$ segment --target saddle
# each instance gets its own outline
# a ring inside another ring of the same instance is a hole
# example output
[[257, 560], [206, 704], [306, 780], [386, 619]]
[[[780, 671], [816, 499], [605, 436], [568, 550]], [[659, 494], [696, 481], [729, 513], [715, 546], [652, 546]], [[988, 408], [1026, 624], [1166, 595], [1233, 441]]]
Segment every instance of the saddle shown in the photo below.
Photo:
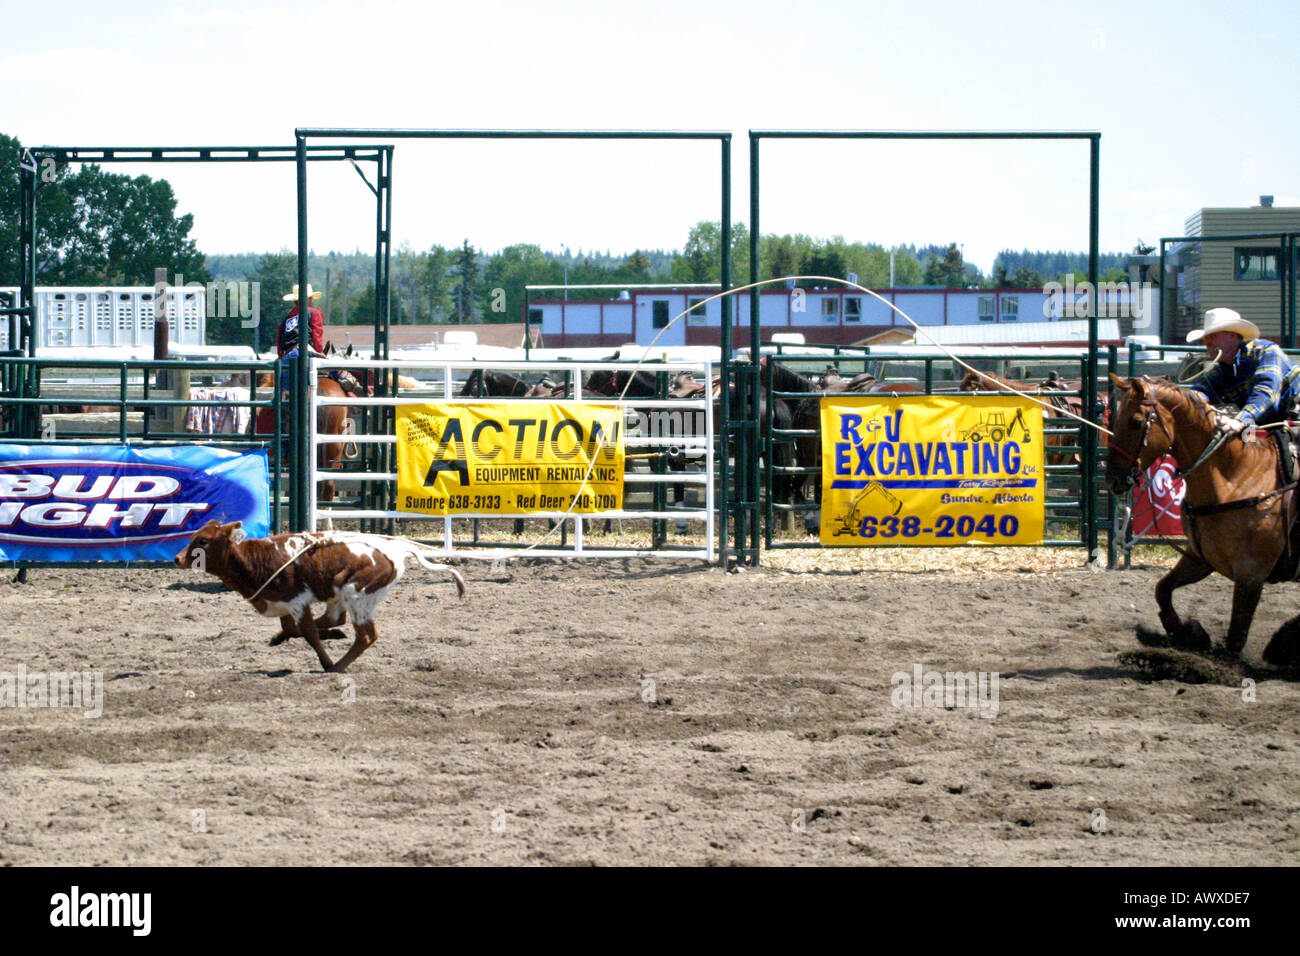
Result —
[[[1293, 493], [1284, 498], [1284, 517], [1288, 530], [1288, 547], [1267, 579], [1271, 582], [1276, 582], [1300, 580], [1300, 525], [1297, 521], [1297, 496]], [[1279, 488], [1295, 484], [1300, 478], [1300, 422], [1288, 422], [1286, 427], [1274, 430], [1272, 436], [1278, 450], [1278, 474]]]

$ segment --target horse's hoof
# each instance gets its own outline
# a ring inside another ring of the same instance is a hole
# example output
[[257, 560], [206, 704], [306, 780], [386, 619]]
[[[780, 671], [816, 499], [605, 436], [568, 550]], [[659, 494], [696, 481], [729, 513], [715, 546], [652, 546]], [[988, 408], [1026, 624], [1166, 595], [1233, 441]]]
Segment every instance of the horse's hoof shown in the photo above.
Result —
[[1262, 659], [1272, 666], [1289, 670], [1300, 669], [1300, 624], [1293, 620], [1286, 623], [1276, 632], [1262, 653]]
[[1213, 647], [1212, 642], [1208, 634], [1196, 620], [1187, 620], [1180, 632], [1170, 635], [1170, 646], [1177, 649], [1197, 653], [1209, 653]]
[[283, 631], [281, 631], [269, 640], [269, 646], [275, 647], [288, 640], [292, 636]]
[[1166, 648], [1171, 646], [1171, 638], [1165, 631], [1138, 624], [1135, 629], [1136, 638], [1143, 646], [1155, 648]]
[[320, 633], [321, 639], [330, 641], [337, 640], [347, 640], [347, 635], [343, 630], [336, 628], [330, 628]]

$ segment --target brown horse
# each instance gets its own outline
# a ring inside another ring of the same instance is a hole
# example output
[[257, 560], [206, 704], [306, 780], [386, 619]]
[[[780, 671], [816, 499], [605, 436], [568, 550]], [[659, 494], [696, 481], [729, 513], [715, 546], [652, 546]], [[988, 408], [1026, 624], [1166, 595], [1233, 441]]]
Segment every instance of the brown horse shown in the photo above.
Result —
[[[1059, 425], [1075, 420], [1061, 413], [1068, 412], [1082, 416], [1083, 406], [1082, 400], [1077, 397], [1050, 393], [1064, 390], [1072, 383], [1066, 383], [1053, 375], [1041, 385], [1006, 378], [990, 373], [971, 370], [967, 372], [959, 387], [959, 391], [993, 391], [1015, 389], [1022, 392], [1042, 394], [1049, 405], [1042, 406], [1045, 426], [1051, 420], [1060, 419]], [[1047, 465], [1077, 464], [1081, 461], [1080, 453], [1073, 451], [1051, 451], [1047, 449], [1076, 448], [1079, 440], [1073, 435], [1060, 433], [1044, 434], [1044, 460]]]
[[834, 365], [828, 367], [816, 380], [817, 390], [829, 393], [847, 393], [880, 394], [903, 393], [915, 394], [923, 392], [922, 388], [911, 382], [892, 382], [881, 379], [870, 373], [864, 372], [845, 380]]
[[[1173, 591], [1218, 572], [1234, 582], [1231, 618], [1224, 646], [1227, 654], [1240, 656], [1265, 582], [1295, 580], [1300, 551], [1290, 538], [1295, 512], [1295, 486], [1281, 475], [1278, 450], [1273, 440], [1249, 441], [1236, 437], [1216, 438], [1217, 413], [1199, 394], [1150, 378], [1122, 379], [1112, 373], [1111, 381], [1122, 397], [1114, 421], [1105, 481], [1116, 496], [1127, 492], [1159, 457], [1170, 453], [1187, 485], [1181, 515], [1189, 546], [1173, 569], [1158, 582], [1155, 594], [1166, 637], [1156, 643], [1202, 652], [1210, 650], [1210, 638], [1196, 621], [1179, 619], [1172, 602]], [[1281, 632], [1264, 652], [1264, 660], [1274, 662], [1281, 648]]]
[[[350, 433], [349, 409], [342, 405], [325, 405], [317, 408], [316, 430], [318, 434], [343, 435]], [[318, 468], [322, 470], [337, 470], [344, 456], [345, 442], [322, 444], [318, 446]], [[320, 396], [332, 398], [342, 398], [352, 394], [333, 378], [322, 376], [317, 379], [317, 391]], [[258, 434], [275, 432], [273, 409], [261, 408], [258, 413], [252, 426]], [[333, 502], [336, 484], [333, 479], [320, 479], [320, 501]], [[270, 388], [274, 386], [274, 373], [266, 372], [259, 374], [258, 388]], [[284, 408], [285, 416], [289, 413], [287, 403]]]
[[[834, 366], [829, 366], [819, 377], [811, 378], [763, 355], [759, 363], [770, 378], [773, 392], [792, 393], [790, 397], [773, 399], [774, 428], [812, 433], [796, 436], [793, 441], [793, 463], [797, 473], [783, 475], [780, 483], [774, 478], [774, 497], [779, 501], [802, 503], [807, 501], [806, 486], [812, 477], [814, 509], [805, 513], [805, 528], [809, 534], [815, 534], [820, 522], [821, 482], [808, 472], [821, 469], [822, 456], [820, 430], [821, 416], [820, 397], [807, 394], [858, 393], [867, 394], [923, 393], [923, 389], [913, 383], [885, 381], [866, 372], [845, 380]], [[786, 487], [783, 495], [782, 482]]]

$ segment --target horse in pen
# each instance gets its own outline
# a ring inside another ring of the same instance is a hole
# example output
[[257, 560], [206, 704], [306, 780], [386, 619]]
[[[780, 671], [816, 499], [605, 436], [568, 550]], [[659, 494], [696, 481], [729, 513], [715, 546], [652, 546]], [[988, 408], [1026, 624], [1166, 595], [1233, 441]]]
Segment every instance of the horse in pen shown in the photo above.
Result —
[[[352, 433], [348, 407], [340, 404], [318, 406], [316, 418], [317, 434], [343, 436]], [[316, 386], [319, 395], [331, 398], [344, 398], [364, 393], [360, 383], [343, 371], [339, 380], [325, 375], [317, 377]], [[345, 455], [347, 442], [340, 441], [320, 444], [317, 454], [318, 469], [337, 471]], [[250, 422], [249, 436], [273, 436], [276, 431], [273, 409], [261, 408]], [[320, 480], [320, 500], [325, 503], [332, 502], [335, 496], [335, 483], [333, 478]], [[276, 388], [274, 372], [264, 372], [258, 377], [257, 388]], [[284, 420], [281, 434], [288, 434], [287, 424], [290, 411], [287, 399], [280, 412]]]
[[[831, 365], [815, 378], [796, 371], [764, 355], [759, 362], [765, 376], [770, 376], [771, 390], [773, 397], [773, 431], [796, 431], [788, 459], [782, 461], [774, 454], [774, 465], [788, 467], [786, 471], [775, 471], [773, 475], [773, 500], [793, 505], [807, 502], [807, 480], [820, 472], [822, 459], [821, 430], [821, 397], [826, 394], [847, 393], [874, 394], [919, 394], [924, 391], [914, 383], [888, 381], [865, 372], [848, 379], [843, 378], [835, 366]], [[813, 484], [813, 509], [805, 517], [805, 530], [814, 535], [820, 525], [821, 483], [816, 479]], [[774, 448], [778, 441], [774, 434]]]
[[1047, 403], [1042, 405], [1044, 420], [1044, 462], [1048, 465], [1068, 465], [1080, 463], [1080, 454], [1075, 449], [1080, 442], [1076, 435], [1055, 430], [1048, 432], [1049, 422], [1052, 426], [1065, 424], [1073, 420], [1070, 416], [1083, 416], [1083, 400], [1076, 395], [1059, 394], [1063, 391], [1078, 391], [1078, 383], [1069, 383], [1062, 380], [1053, 372], [1044, 383], [1036, 384], [1007, 378], [988, 372], [968, 370], [959, 387], [961, 392], [999, 391], [1014, 394], [1013, 390], [1043, 396]]

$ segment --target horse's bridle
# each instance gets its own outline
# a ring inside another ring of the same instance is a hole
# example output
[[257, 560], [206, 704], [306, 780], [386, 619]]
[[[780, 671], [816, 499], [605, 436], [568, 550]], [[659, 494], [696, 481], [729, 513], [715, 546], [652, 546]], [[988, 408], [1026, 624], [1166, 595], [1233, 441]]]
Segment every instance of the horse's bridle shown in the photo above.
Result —
[[1131, 453], [1119, 446], [1112, 444], [1108, 450], [1111, 454], [1118, 453], [1130, 462], [1130, 467], [1123, 477], [1125, 484], [1118, 492], [1123, 494], [1139, 484], [1141, 479], [1141, 470], [1140, 459], [1146, 447], [1152, 423], [1158, 422], [1172, 444], [1173, 438], [1158, 411], [1158, 404], [1153, 397], [1148, 397], [1138, 402], [1138, 408], [1146, 410], [1146, 416], [1142, 426], [1141, 439], [1135, 451]]
[[[1141, 477], [1140, 457], [1145, 449], [1152, 423], [1158, 422], [1172, 446], [1174, 438], [1158, 411], [1158, 404], [1154, 397], [1149, 397], [1138, 402], [1138, 407], [1146, 410], [1146, 417], [1142, 427], [1142, 437], [1135, 453], [1131, 453], [1118, 446], [1110, 446], [1109, 452], [1118, 452], [1131, 463], [1130, 469], [1124, 476], [1125, 484], [1120, 493], [1126, 492], [1140, 483]], [[1211, 457], [1230, 436], [1227, 431], [1220, 431], [1208, 444], [1200, 456], [1187, 469], [1176, 471], [1170, 476], [1174, 479], [1184, 479]]]

